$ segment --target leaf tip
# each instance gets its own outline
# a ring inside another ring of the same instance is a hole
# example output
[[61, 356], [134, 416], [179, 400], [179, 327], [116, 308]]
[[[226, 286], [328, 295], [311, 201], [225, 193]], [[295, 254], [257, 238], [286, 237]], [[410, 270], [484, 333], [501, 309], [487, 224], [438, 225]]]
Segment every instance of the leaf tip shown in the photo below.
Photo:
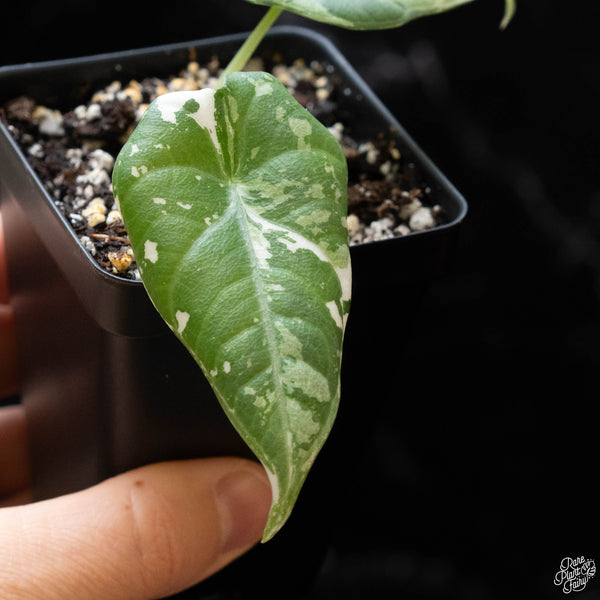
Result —
[[263, 533], [263, 536], [261, 540], [261, 543], [266, 543], [272, 539], [276, 534], [279, 530], [281, 528], [273, 528], [268, 526], [268, 523]]
[[280, 501], [280, 486], [277, 474], [270, 470], [263, 464], [268, 477], [272, 492], [272, 503], [261, 541], [265, 543], [274, 537], [278, 531], [282, 528], [288, 517], [291, 512], [291, 507], [286, 514], [282, 509], [282, 505]]
[[293, 502], [291, 506], [282, 512], [280, 506], [272, 505], [262, 537], [261, 543], [265, 543], [272, 539], [284, 526], [292, 512]]

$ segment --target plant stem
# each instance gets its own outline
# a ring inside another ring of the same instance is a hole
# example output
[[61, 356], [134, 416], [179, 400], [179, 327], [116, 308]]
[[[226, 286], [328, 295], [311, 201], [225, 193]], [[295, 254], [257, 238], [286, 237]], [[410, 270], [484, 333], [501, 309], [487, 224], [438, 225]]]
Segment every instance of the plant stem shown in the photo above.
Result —
[[252, 56], [260, 43], [283, 9], [274, 6], [269, 9], [237, 52], [221, 75], [220, 82], [222, 82], [223, 78], [227, 75], [234, 72], [241, 71]]

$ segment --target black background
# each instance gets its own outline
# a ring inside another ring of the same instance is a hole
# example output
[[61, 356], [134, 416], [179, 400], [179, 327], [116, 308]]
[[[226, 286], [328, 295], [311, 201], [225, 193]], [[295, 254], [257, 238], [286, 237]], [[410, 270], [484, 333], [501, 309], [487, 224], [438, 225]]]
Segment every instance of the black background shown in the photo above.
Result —
[[[501, 0], [480, 0], [456, 10], [385, 32], [353, 32], [317, 25], [344, 53], [377, 94], [469, 202], [469, 214], [461, 229], [458, 251], [450, 270], [431, 286], [418, 312], [404, 315], [406, 332], [391, 341], [398, 357], [392, 410], [375, 397], [365, 399], [365, 410], [382, 412], [357, 472], [361, 476], [342, 511], [348, 525], [328, 559], [313, 598], [560, 598], [564, 595], [552, 582], [562, 557], [582, 555], [600, 562], [597, 413], [600, 319], [600, 184], [597, 179], [600, 150], [600, 55], [597, 34], [600, 4], [588, 1], [521, 0], [515, 19], [505, 32], [498, 29], [503, 9]], [[265, 10], [237, 0], [202, 0], [154, 6], [112, 0], [98, 4], [62, 0], [2, 8], [4, 26], [15, 34], [3, 36], [0, 62], [7, 64], [67, 57], [199, 38], [251, 29]], [[599, 574], [578, 598], [600, 598]], [[311, 25], [304, 19], [287, 14], [278, 22]]]

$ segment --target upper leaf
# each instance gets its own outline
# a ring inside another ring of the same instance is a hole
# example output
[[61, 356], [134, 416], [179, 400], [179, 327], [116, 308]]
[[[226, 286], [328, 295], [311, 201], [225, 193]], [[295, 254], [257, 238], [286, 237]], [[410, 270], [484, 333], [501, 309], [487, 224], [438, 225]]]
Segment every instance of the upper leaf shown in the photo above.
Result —
[[199, 363], [229, 418], [268, 471], [273, 491], [273, 504], [263, 539], [271, 538], [288, 517], [310, 467], [331, 429], [339, 400], [342, 339], [350, 300], [351, 276], [346, 224], [347, 166], [341, 147], [325, 127], [300, 106], [280, 83], [267, 73], [236, 73], [225, 78], [222, 88], [166, 94], [152, 103], [116, 160], [113, 183], [145, 286], [159, 312]]
[[275, 6], [311, 19], [349, 29], [360, 30], [370, 30], [385, 29], [397, 27], [417, 18], [442, 12], [454, 8], [472, 1], [473, 0], [246, 0], [251, 3], [267, 6]]

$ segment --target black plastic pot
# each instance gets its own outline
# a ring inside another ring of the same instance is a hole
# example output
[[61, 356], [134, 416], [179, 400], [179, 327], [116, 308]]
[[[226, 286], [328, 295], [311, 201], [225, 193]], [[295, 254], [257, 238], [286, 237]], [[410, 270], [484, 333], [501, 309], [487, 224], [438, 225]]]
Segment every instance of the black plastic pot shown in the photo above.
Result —
[[[0, 200], [5, 229], [11, 294], [14, 305], [22, 385], [22, 398], [28, 417], [35, 495], [40, 499], [79, 490], [112, 475], [152, 461], [225, 454], [248, 455], [246, 447], [225, 418], [199, 368], [157, 315], [141, 284], [105, 273], [81, 246], [69, 223], [61, 216], [4, 126], [0, 126]], [[386, 381], [373, 348], [385, 340], [379, 332], [390, 324], [377, 325], [376, 318], [391, 302], [395, 311], [414, 307], [429, 282], [449, 264], [458, 228], [467, 211], [464, 199], [427, 158], [334, 47], [323, 36], [295, 27], [275, 27], [262, 44], [277, 49], [287, 58], [326, 59], [350, 91], [343, 110], [353, 115], [352, 134], [359, 139], [394, 128], [401, 152], [412, 159], [444, 209], [448, 224], [427, 231], [352, 248], [353, 272], [353, 305], [345, 343], [341, 412], [333, 434], [317, 462], [288, 526], [270, 543], [260, 547], [187, 595], [199, 598], [216, 590], [223, 594], [260, 589], [262, 597], [269, 597], [269, 580], [277, 597], [293, 598], [310, 584], [336, 526], [336, 498], [344, 491], [342, 459], [360, 451], [360, 408], [372, 387], [372, 374], [378, 372], [378, 393], [385, 393]], [[74, 107], [94, 91], [116, 79], [127, 81], [151, 75], [163, 76], [180, 71], [194, 47], [200, 61], [218, 53], [223, 62], [232, 55], [246, 36], [238, 35], [112, 54], [0, 68], [0, 103], [26, 93], [45, 106]], [[383, 409], [381, 397], [376, 408]]]

